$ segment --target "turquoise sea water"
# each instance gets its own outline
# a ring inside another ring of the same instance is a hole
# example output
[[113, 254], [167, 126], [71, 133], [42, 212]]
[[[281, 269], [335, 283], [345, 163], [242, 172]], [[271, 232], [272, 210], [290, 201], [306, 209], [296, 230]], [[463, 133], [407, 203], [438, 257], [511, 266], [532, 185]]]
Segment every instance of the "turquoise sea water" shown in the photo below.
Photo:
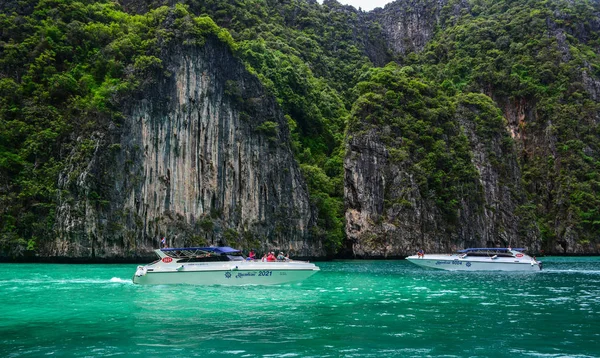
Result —
[[0, 300], [2, 307], [0, 325], [0, 357], [74, 356], [207, 357], [382, 357], [436, 356], [479, 357], [525, 356], [542, 357], [600, 357], [600, 257], [559, 258], [544, 257], [544, 271], [537, 273], [460, 273], [424, 269], [405, 261], [342, 261], [317, 263], [322, 271], [300, 283], [279, 286], [211, 287], [183, 286], [137, 286], [130, 282], [137, 265], [0, 264]]

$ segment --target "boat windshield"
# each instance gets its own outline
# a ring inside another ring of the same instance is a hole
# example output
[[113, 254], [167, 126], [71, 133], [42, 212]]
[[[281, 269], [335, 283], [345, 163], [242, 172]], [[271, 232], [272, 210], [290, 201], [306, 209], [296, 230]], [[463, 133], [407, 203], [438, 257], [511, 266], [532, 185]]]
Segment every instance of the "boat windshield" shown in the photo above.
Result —
[[226, 261], [230, 261], [229, 258], [225, 255], [212, 255], [208, 254], [210, 255], [203, 256], [184, 258], [178, 259], [177, 263], [184, 263], [203, 262], [211, 262]]
[[227, 257], [228, 257], [230, 261], [244, 261], [245, 259], [244, 257], [240, 255], [241, 256], [227, 255]]
[[463, 255], [474, 257], [485, 257], [489, 256], [504, 257], [514, 257], [514, 252], [521, 252], [525, 250], [521, 248], [510, 249], [508, 248], [467, 248], [469, 249], [460, 250], [457, 252]]
[[245, 258], [241, 251], [233, 249], [229, 247], [201, 247], [197, 248], [167, 248], [161, 250], [164, 254], [180, 262], [203, 262], [226, 261], [243, 261]]
[[165, 249], [161, 250], [163, 253], [172, 258], [178, 259], [187, 258], [209, 257], [212, 254], [199, 248], [194, 250], [186, 249]]
[[466, 255], [470, 257], [490, 257], [494, 256], [501, 257], [514, 257], [513, 253], [507, 252], [500, 252], [498, 253], [489, 251], [487, 252], [469, 252], [464, 255]]
[[160, 250], [165, 254], [170, 257], [179, 259], [180, 258], [187, 258], [206, 257], [210, 255], [220, 255], [224, 254], [231, 255], [241, 255], [241, 251], [228, 247], [192, 247], [188, 248], [165, 248]]

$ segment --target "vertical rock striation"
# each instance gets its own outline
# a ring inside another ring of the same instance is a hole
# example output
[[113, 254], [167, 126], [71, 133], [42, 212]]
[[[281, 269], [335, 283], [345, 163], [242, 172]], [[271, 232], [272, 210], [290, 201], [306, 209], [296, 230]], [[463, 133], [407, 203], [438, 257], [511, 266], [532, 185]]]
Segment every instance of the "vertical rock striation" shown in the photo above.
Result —
[[230, 52], [227, 47], [215, 40], [209, 40], [204, 47], [173, 47], [163, 59], [168, 76], [157, 73], [149, 74], [148, 84], [138, 98], [123, 99], [124, 117], [119, 127], [114, 126], [104, 133], [97, 133], [93, 154], [84, 166], [73, 166], [60, 177], [63, 194], [57, 216], [58, 238], [45, 247], [48, 256], [95, 257], [134, 257], [147, 254], [159, 245], [159, 238], [166, 236], [170, 246], [221, 244], [266, 250], [279, 249], [303, 256], [320, 256], [324, 254], [320, 243], [312, 241], [309, 232], [315, 221], [306, 186], [289, 147], [289, 130], [276, 101]]
[[[544, 33], [539, 35], [554, 52], [538, 57], [540, 49], [530, 53], [539, 63], [553, 69], [543, 74], [539, 81], [544, 86], [556, 88], [559, 76], [569, 76], [566, 87], [554, 98], [544, 93], [518, 93], [520, 89], [480, 75], [476, 83], [471, 83], [470, 91], [481, 91], [493, 99], [506, 121], [506, 127], [497, 129], [497, 134], [503, 138], [507, 132], [513, 139], [514, 150], [503, 145], [504, 139], [492, 139], [478, 135], [473, 121], [465, 120], [473, 110], [467, 106], [458, 109], [456, 119], [467, 135], [472, 146], [473, 164], [479, 172], [482, 195], [479, 199], [465, 198], [460, 217], [472, 217], [458, 226], [458, 237], [449, 241], [462, 245], [463, 238], [472, 237], [475, 243], [486, 244], [493, 238], [500, 243], [523, 242], [531, 249], [560, 254], [597, 253], [600, 248], [594, 240], [596, 227], [587, 219], [582, 223], [581, 218], [595, 212], [594, 204], [579, 201], [582, 194], [596, 186], [588, 180], [596, 170], [580, 158], [598, 158], [598, 152], [593, 133], [598, 125], [598, 111], [595, 105], [600, 97], [600, 84], [589, 62], [581, 59], [580, 54], [571, 52], [581, 44], [597, 49], [594, 39], [599, 28], [597, 4], [579, 4], [570, 2], [564, 11], [554, 3], [552, 9], [541, 22]], [[371, 21], [378, 22], [390, 49], [396, 54], [403, 55], [421, 51], [433, 37], [436, 27], [444, 28], [460, 21], [461, 16], [476, 17], [481, 11], [475, 3], [472, 11], [467, 1], [435, 1], [417, 2], [409, 0], [398, 0], [368, 14]], [[355, 167], [355, 163], [349, 163], [349, 158], [360, 158], [361, 148], [368, 151], [374, 148], [350, 141], [349, 146], [351, 155], [346, 159], [346, 169]], [[354, 224], [353, 217], [367, 218], [370, 214], [357, 215], [352, 205], [347, 214], [348, 224]], [[346, 232], [353, 241], [357, 234], [351, 225]], [[401, 240], [408, 242], [416, 239], [405, 232]], [[511, 44], [523, 41], [518, 37], [508, 38]], [[436, 246], [434, 237], [423, 240]], [[389, 172], [390, 168], [382, 164], [380, 169]], [[418, 225], [414, 224], [408, 228], [417, 231]], [[501, 14], [493, 20], [506, 20]], [[347, 174], [346, 180], [352, 187], [353, 183]], [[583, 149], [576, 149], [575, 143], [580, 143]], [[526, 202], [525, 193], [534, 202]], [[418, 219], [406, 213], [413, 222]], [[495, 42], [501, 51], [502, 42]], [[369, 188], [362, 188], [358, 191], [368, 192]], [[559, 68], [569, 69], [559, 74]], [[355, 188], [348, 188], [349, 193], [355, 192]]]
[[447, 11], [456, 16], [460, 16], [462, 8], [468, 9], [469, 4], [465, 1], [461, 1], [448, 5], [448, 0], [429, 0], [425, 1], [413, 0], [400, 0], [388, 4], [383, 8], [377, 8], [368, 13], [368, 19], [381, 25], [383, 35], [391, 51], [396, 54], [405, 55], [412, 52], [420, 52], [434, 35], [436, 29], [440, 24], [442, 11]]
[[450, 128], [460, 128], [460, 133], [447, 133], [444, 137], [464, 135], [468, 142], [475, 178], [474, 182], [468, 179], [458, 186], [458, 192], [455, 197], [457, 209], [449, 217], [443, 206], [451, 203], [438, 203], [435, 194], [423, 191], [424, 187], [419, 181], [417, 173], [422, 169], [408, 156], [393, 158], [390, 152], [402, 150], [405, 133], [394, 133], [395, 144], [389, 145], [390, 125], [348, 133], [347, 154], [344, 163], [345, 173], [346, 231], [355, 255], [359, 257], [400, 257], [412, 254], [421, 247], [429, 252], [449, 252], [465, 247], [524, 246], [535, 252], [540, 250], [539, 233], [531, 215], [523, 211], [521, 206], [526, 203], [525, 193], [520, 185], [520, 173], [515, 144], [502, 129], [505, 125], [499, 111], [495, 113], [482, 113], [481, 103], [471, 98], [476, 96], [461, 98], [450, 122], [444, 126]]

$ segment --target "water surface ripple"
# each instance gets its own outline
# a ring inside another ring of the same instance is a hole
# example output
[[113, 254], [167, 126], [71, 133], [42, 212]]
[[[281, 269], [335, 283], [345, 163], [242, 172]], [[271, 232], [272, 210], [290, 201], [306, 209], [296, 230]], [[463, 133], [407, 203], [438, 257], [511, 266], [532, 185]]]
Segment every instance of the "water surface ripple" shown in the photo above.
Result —
[[223, 286], [140, 286], [130, 283], [136, 265], [86, 265], [0, 264], [0, 298], [3, 308], [0, 323], [0, 357], [72, 356], [213, 357], [484, 357], [520, 356], [541, 357], [600, 357], [600, 257], [563, 258], [546, 256], [541, 273], [474, 273], [437, 271], [420, 268], [406, 261], [342, 261], [318, 263], [322, 271], [301, 283], [278, 286], [227, 287]]

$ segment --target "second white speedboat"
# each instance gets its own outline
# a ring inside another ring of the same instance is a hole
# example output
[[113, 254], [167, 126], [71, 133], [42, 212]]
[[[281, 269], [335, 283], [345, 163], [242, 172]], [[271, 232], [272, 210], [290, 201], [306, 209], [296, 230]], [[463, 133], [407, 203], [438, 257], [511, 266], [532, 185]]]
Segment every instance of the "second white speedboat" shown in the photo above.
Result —
[[303, 280], [311, 276], [320, 270], [317, 266], [309, 262], [292, 260], [287, 261], [265, 262], [258, 260], [250, 260], [244, 257], [241, 252], [230, 247], [200, 247], [196, 248], [171, 248], [154, 250], [160, 259], [148, 265], [138, 267], [133, 277], [133, 284], [163, 284], [226, 285], [275, 285]]
[[457, 271], [542, 271], [542, 262], [536, 260], [535, 258], [525, 254], [523, 248], [508, 248], [470, 248], [458, 251], [456, 254], [439, 254], [415, 255], [407, 257], [407, 260], [420, 266], [438, 269]]

